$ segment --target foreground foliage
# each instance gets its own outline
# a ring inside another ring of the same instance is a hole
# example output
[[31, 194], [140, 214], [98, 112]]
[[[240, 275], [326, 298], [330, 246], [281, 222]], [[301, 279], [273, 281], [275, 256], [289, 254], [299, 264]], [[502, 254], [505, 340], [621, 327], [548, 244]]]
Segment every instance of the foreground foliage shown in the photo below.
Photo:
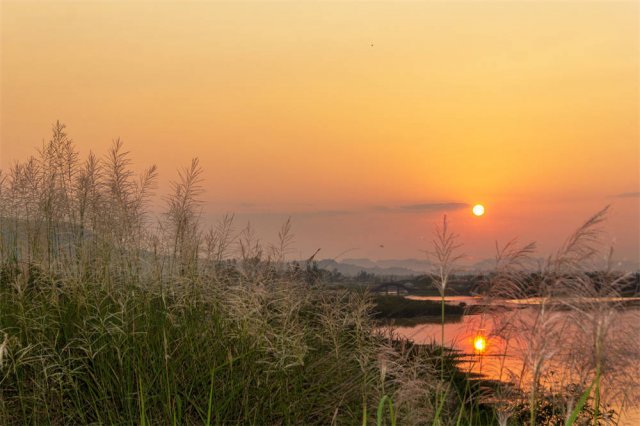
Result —
[[[617, 299], [625, 288], [625, 278], [612, 273], [588, 275], [581, 264], [598, 253], [593, 245], [604, 210], [579, 229], [533, 281], [523, 266], [534, 246], [519, 248], [511, 244], [498, 251], [496, 272], [485, 282], [486, 307], [505, 298], [539, 297], [543, 302], [534, 309], [534, 323], [515, 310], [505, 323], [496, 323], [497, 338], [524, 340], [523, 367], [518, 381], [491, 383], [461, 372], [459, 355], [444, 346], [445, 296], [457, 259], [457, 236], [448, 231], [446, 217], [436, 234], [435, 253], [439, 269], [429, 278], [442, 298], [439, 306], [401, 299], [378, 299], [378, 309], [364, 291], [328, 288], [312, 257], [300, 263], [286, 260], [292, 240], [290, 221], [283, 225], [276, 244], [264, 245], [250, 226], [237, 230], [230, 215], [206, 231], [200, 224], [201, 169], [197, 159], [179, 173], [165, 199], [165, 213], [154, 219], [148, 207], [158, 175], [153, 165], [137, 177], [131, 170], [129, 156], [118, 139], [103, 159], [91, 154], [83, 163], [60, 122], [55, 124], [52, 137], [37, 154], [0, 176], [0, 424], [389, 424], [479, 425], [494, 424], [596, 424], [610, 415], [609, 401], [636, 405], [635, 376], [620, 374], [638, 368], [637, 327], [620, 327], [618, 303], [596, 303], [602, 296]], [[380, 333], [374, 317], [396, 317], [400, 308], [406, 317], [440, 313], [442, 328], [440, 345], [418, 346]], [[557, 350], [565, 322], [558, 321], [560, 309], [569, 311], [573, 322], [582, 326], [570, 351]], [[552, 365], [569, 365], [565, 384], [578, 384], [574, 391], [558, 394], [545, 387]], [[460, 314], [461, 307], [446, 307], [448, 314]]]

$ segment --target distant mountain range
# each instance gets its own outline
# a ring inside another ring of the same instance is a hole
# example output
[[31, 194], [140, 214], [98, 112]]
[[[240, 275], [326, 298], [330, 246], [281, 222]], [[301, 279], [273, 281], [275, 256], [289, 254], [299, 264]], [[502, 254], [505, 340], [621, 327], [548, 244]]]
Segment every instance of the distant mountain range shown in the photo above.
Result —
[[[435, 267], [434, 263], [428, 260], [416, 259], [411, 258], [407, 259], [395, 259], [373, 260], [366, 258], [346, 258], [339, 261], [331, 259], [324, 259], [317, 262], [319, 268], [331, 271], [336, 270], [342, 274], [348, 276], [353, 276], [357, 275], [363, 271], [367, 273], [383, 276], [400, 276], [421, 275], [425, 273], [433, 271]], [[495, 259], [488, 258], [468, 264], [461, 264], [458, 272], [467, 273], [484, 273], [492, 271], [495, 267]], [[621, 261], [614, 264], [614, 269], [626, 272], [635, 272], [640, 270], [640, 262], [626, 261]], [[540, 265], [543, 265], [544, 259], [539, 259]]]
[[[400, 276], [421, 275], [435, 270], [435, 264], [429, 260], [415, 259], [395, 259], [373, 260], [366, 258], [346, 258], [340, 261], [330, 259], [325, 259], [318, 261], [318, 267], [331, 271], [336, 270], [344, 275], [351, 276], [355, 276], [363, 271], [367, 273], [384, 276]], [[470, 272], [476, 272], [480, 270], [490, 270], [496, 262], [492, 260], [488, 260], [479, 263], [486, 263], [486, 265], [477, 264], [483, 268], [468, 267], [460, 268]]]
[[420, 275], [427, 271], [425, 270], [418, 270], [399, 265], [388, 264], [384, 265], [379, 261], [372, 261], [368, 259], [346, 259], [339, 262], [332, 259], [324, 259], [317, 262], [319, 268], [331, 271], [336, 270], [342, 274], [348, 276], [355, 276], [363, 271], [367, 273], [383, 276], [401, 276]]

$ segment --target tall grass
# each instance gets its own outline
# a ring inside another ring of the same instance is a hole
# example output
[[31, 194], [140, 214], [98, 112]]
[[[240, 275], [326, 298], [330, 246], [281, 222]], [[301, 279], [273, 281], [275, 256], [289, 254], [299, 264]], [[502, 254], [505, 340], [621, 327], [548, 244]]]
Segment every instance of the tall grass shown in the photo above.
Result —
[[103, 158], [92, 153], [82, 162], [62, 123], [54, 124], [51, 138], [35, 156], [0, 174], [0, 424], [276, 424], [431, 423], [437, 415], [441, 423], [478, 418], [478, 410], [471, 410], [462, 417], [456, 406], [456, 391], [436, 401], [436, 389], [443, 388], [436, 371], [456, 372], [454, 357], [444, 357], [440, 348], [419, 348], [407, 342], [392, 342], [381, 334], [372, 316], [371, 298], [363, 292], [331, 289], [318, 280], [311, 267], [287, 261], [293, 236], [290, 220], [280, 230], [279, 241], [268, 246], [259, 241], [250, 225], [237, 230], [232, 216], [226, 216], [215, 226], [204, 230], [200, 220], [202, 185], [199, 160], [180, 170], [164, 200], [165, 213], [155, 218], [149, 211], [158, 177], [155, 165], [136, 175], [132, 170], [132, 159], [118, 138]]
[[[496, 334], [506, 342], [504, 356], [514, 356], [522, 359], [521, 371], [508, 371], [516, 387], [524, 390], [529, 424], [539, 424], [546, 414], [537, 411], [548, 406], [569, 424], [589, 417], [589, 422], [595, 425], [603, 421], [612, 421], [610, 407], [616, 407], [618, 414], [629, 405], [637, 405], [639, 384], [636, 373], [640, 357], [640, 319], [635, 311], [624, 310], [621, 295], [630, 275], [611, 271], [611, 250], [607, 252], [602, 244], [602, 226], [606, 218], [608, 206], [591, 217], [572, 234], [554, 255], [550, 256], [536, 275], [528, 272], [534, 263], [535, 243], [519, 246], [514, 240], [501, 248], [497, 247], [496, 270], [490, 277], [484, 290], [488, 306], [509, 299], [537, 298], [537, 303], [528, 308], [502, 312], [496, 318]], [[582, 407], [579, 413], [575, 407]]]
[[[604, 210], [582, 226], [546, 264], [533, 281], [526, 270], [535, 246], [518, 247], [514, 242], [498, 250], [496, 273], [491, 275], [485, 293], [490, 304], [505, 298], [539, 297], [542, 302], [533, 309], [533, 322], [519, 309], [503, 315], [497, 329], [503, 339], [520, 339], [522, 349], [523, 371], [504, 371], [512, 383], [486, 386], [458, 370], [459, 354], [444, 345], [445, 292], [458, 257], [459, 241], [444, 219], [433, 240], [438, 269], [434, 274], [441, 301], [442, 324], [440, 345], [419, 346], [383, 335], [374, 319], [372, 300], [365, 292], [335, 289], [320, 281], [311, 264], [315, 254], [303, 265], [288, 260], [293, 237], [291, 221], [284, 223], [274, 244], [261, 243], [251, 225], [239, 229], [230, 214], [206, 230], [201, 222], [202, 170], [197, 158], [179, 172], [163, 202], [166, 211], [157, 217], [149, 212], [158, 178], [155, 165], [134, 174], [131, 157], [118, 138], [103, 158], [90, 153], [83, 162], [61, 123], [54, 124], [51, 138], [34, 156], [0, 173], [0, 424], [364, 424], [538, 424], [549, 412], [570, 422], [587, 418], [595, 424], [609, 415], [606, 403], [636, 405], [636, 377], [622, 372], [638, 369], [637, 327], [621, 321], [618, 303], [600, 304], [596, 299], [619, 295], [625, 279], [609, 270], [594, 276], [588, 263], [600, 253], [597, 243]], [[565, 366], [560, 386], [550, 378], [553, 366]], [[576, 336], [569, 348], [557, 344], [568, 330]]]
[[[292, 281], [278, 280], [239, 284], [224, 288], [213, 287], [211, 282], [195, 281], [181, 289], [166, 293], [129, 284], [107, 287], [100, 283], [84, 283], [82, 288], [55, 287], [44, 278], [25, 283], [22, 293], [15, 287], [5, 285], [0, 293], [1, 318], [0, 327], [6, 335], [2, 372], [0, 417], [3, 423], [136, 423], [143, 417], [149, 423], [203, 423], [209, 406], [213, 420], [218, 423], [297, 423], [308, 421], [327, 423], [334, 419], [346, 421], [355, 417], [364, 400], [371, 404], [378, 398], [376, 353], [385, 345], [369, 328], [366, 299], [359, 295], [312, 292]], [[17, 285], [26, 278], [21, 275], [16, 278]]]
[[[457, 253], [460, 246], [458, 242], [458, 236], [450, 231], [446, 215], [444, 215], [442, 225], [436, 227], [433, 241], [433, 245], [436, 269], [433, 281], [440, 295], [441, 301], [441, 339], [440, 344], [442, 348], [440, 366], [441, 366], [440, 379], [443, 384], [446, 383], [444, 375], [445, 339], [445, 297], [448, 281], [454, 270], [456, 261], [460, 259], [461, 255]], [[441, 407], [445, 400], [450, 389], [449, 387], [444, 387], [438, 394], [438, 406]], [[433, 424], [440, 424], [440, 417], [441, 409], [436, 410], [436, 420]]]

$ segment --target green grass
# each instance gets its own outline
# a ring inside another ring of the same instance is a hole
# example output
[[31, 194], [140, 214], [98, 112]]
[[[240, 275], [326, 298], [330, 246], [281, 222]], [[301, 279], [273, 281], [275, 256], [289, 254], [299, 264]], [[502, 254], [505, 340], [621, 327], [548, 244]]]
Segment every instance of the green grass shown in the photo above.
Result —
[[[344, 295], [320, 293], [299, 303], [298, 307], [282, 315], [265, 313], [265, 320], [235, 316], [233, 301], [206, 296], [206, 291], [198, 289], [181, 296], [164, 295], [133, 286], [107, 291], [101, 284], [85, 283], [76, 288], [38, 288], [20, 294], [3, 282], [0, 294], [0, 329], [9, 336], [8, 353], [2, 368], [0, 422], [4, 424], [31, 423], [146, 423], [151, 424], [254, 423], [330, 423], [337, 410], [337, 418], [350, 421], [359, 412], [363, 397], [376, 399], [375, 384], [367, 377], [377, 378], [375, 358], [368, 358], [380, 344], [376, 337], [343, 311], [336, 312], [331, 305], [343, 308], [348, 305]], [[324, 321], [327, 314], [344, 315], [345, 325], [328, 335]], [[277, 294], [268, 301], [274, 305], [282, 302]], [[316, 309], [311, 303], [318, 303], [326, 309]]]
[[[434, 398], [429, 388], [437, 378], [428, 373], [440, 369], [435, 349], [393, 345], [375, 333], [368, 296], [359, 293], [328, 291], [282, 278], [228, 287], [229, 282], [203, 279], [189, 282], [182, 292], [163, 293], [151, 283], [108, 287], [98, 281], [77, 283], [47, 279], [45, 274], [33, 274], [31, 281], [21, 274], [0, 282], [0, 330], [8, 336], [7, 355], [3, 361], [0, 383], [0, 424], [64, 424], [73, 423], [144, 424], [308, 424], [354, 423], [361, 420], [363, 407], [377, 407], [388, 392], [386, 401], [394, 419], [404, 419], [409, 411], [419, 409], [429, 418], [429, 406], [392, 400], [414, 374], [425, 383], [424, 400]], [[382, 379], [379, 358], [385, 352], [405, 367], [418, 364], [423, 369], [408, 373], [391, 367]], [[367, 421], [381, 421], [381, 411], [368, 413]], [[457, 371], [453, 361], [446, 366], [446, 371]], [[457, 373], [456, 381], [462, 383], [464, 378]]]
[[[391, 342], [376, 333], [369, 296], [363, 293], [329, 290], [277, 275], [261, 277], [260, 283], [245, 281], [235, 286], [226, 279], [238, 276], [198, 277], [167, 293], [156, 283], [111, 285], [88, 281], [80, 283], [48, 277], [46, 273], [13, 274], [3, 267], [5, 280], [0, 281], [0, 330], [8, 336], [7, 352], [2, 364], [0, 383], [0, 424], [67, 424], [71, 423], [146, 424], [351, 424], [362, 421], [363, 408], [368, 422], [404, 421], [419, 412], [424, 419], [433, 419], [436, 389], [446, 386], [452, 389], [437, 414], [448, 421], [460, 415], [457, 399], [469, 401], [465, 375], [458, 370], [454, 353], [443, 355], [438, 346], [416, 346], [406, 342]], [[478, 417], [478, 409], [467, 408], [463, 419]], [[406, 396], [418, 380], [421, 395]], [[437, 384], [440, 370], [446, 371], [445, 384]], [[380, 407], [381, 400], [386, 409], [367, 412], [366, 407]], [[485, 407], [482, 418], [492, 415]], [[389, 362], [382, 368], [381, 357]]]

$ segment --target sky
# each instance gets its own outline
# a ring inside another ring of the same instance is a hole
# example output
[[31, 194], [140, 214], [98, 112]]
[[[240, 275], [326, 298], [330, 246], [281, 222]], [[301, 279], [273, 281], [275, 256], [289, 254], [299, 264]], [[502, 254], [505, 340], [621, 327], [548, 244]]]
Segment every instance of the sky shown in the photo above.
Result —
[[[140, 170], [155, 163], [160, 170], [157, 210], [177, 170], [198, 156], [204, 169], [205, 188], [202, 221], [212, 224], [226, 212], [235, 213], [238, 230], [249, 221], [266, 241], [273, 240], [280, 225], [291, 216], [295, 238], [293, 257], [307, 257], [320, 247], [319, 258], [366, 257], [373, 259], [420, 258], [431, 248], [434, 227], [446, 213], [469, 261], [493, 256], [496, 241], [537, 241], [542, 256], [554, 251], [578, 225], [603, 207], [612, 204], [604, 243], [613, 245], [618, 259], [640, 259], [639, 2], [589, 1], [477, 1], [295, 2], [1, 1], [0, 10], [0, 169], [32, 154], [48, 138], [55, 120], [65, 123], [80, 152], [104, 155], [114, 139], [120, 137]], [[473, 203], [485, 204], [486, 215], [477, 219], [470, 212]]]

